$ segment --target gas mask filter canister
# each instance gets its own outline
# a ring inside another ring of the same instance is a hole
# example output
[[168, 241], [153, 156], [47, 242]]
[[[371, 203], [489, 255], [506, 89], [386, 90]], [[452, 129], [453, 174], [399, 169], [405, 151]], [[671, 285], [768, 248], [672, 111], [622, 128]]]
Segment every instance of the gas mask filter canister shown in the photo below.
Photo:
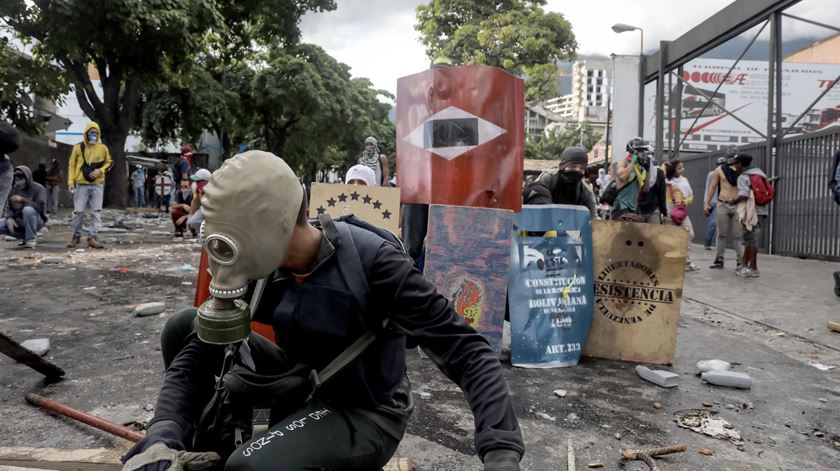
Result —
[[202, 245], [208, 256], [212, 279], [209, 289], [211, 298], [198, 308], [198, 337], [205, 342], [215, 344], [229, 344], [244, 340], [250, 332], [251, 310], [241, 298], [246, 294], [249, 281], [264, 278], [271, 274], [284, 260], [303, 198], [303, 191], [294, 173], [283, 160], [271, 153], [260, 151], [249, 151], [230, 158], [211, 176], [202, 199], [202, 209], [205, 219], [201, 229]]

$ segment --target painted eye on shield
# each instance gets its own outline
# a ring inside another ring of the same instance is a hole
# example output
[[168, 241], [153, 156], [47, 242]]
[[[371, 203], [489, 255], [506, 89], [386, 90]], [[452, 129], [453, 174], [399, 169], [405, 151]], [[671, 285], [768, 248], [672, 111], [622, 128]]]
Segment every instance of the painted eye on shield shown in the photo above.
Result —
[[230, 265], [234, 263], [238, 257], [238, 248], [234, 241], [226, 236], [219, 234], [214, 234], [207, 237], [204, 247], [207, 250], [208, 256], [218, 263], [224, 265]]

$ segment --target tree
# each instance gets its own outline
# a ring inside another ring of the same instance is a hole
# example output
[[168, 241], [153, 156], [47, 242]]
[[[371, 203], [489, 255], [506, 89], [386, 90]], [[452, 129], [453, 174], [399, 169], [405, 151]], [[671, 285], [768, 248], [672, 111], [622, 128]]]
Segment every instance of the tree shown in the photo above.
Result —
[[430, 60], [443, 55], [458, 64], [477, 64], [499, 67], [518, 75], [527, 76], [528, 100], [540, 100], [556, 94], [555, 84], [558, 74], [555, 64], [558, 60], [567, 60], [574, 57], [577, 44], [570, 24], [561, 14], [543, 11], [546, 0], [433, 0], [417, 7], [417, 28]]
[[589, 152], [601, 139], [601, 134], [594, 131], [591, 125], [587, 120], [582, 122], [569, 122], [562, 126], [557, 127], [547, 133], [547, 136], [536, 142], [530, 140], [526, 141], [525, 154], [525, 159], [548, 160], [558, 160], [564, 149], [571, 146], [581, 146]]
[[[85, 114], [100, 124], [104, 141], [108, 146], [114, 160], [113, 170], [109, 176], [106, 197], [110, 204], [121, 207], [127, 203], [127, 181], [124, 146], [129, 131], [135, 126], [142, 95], [154, 92], [184, 64], [188, 64], [212, 41], [238, 40], [241, 45], [250, 45], [252, 35], [260, 35], [285, 45], [299, 40], [298, 20], [304, 11], [334, 8], [333, 0], [218, 0], [110, 0], [106, 3], [99, 0], [54, 1], [46, 0], [8, 0], [0, 3], [0, 17], [23, 38], [37, 41], [35, 56], [49, 63], [56, 63], [70, 73], [74, 91]], [[89, 74], [88, 65], [93, 65], [101, 81], [102, 93], [98, 94]]]
[[69, 83], [66, 75], [63, 70], [39, 58], [28, 57], [12, 48], [9, 44], [8, 38], [2, 37], [0, 41], [0, 114], [18, 128], [29, 134], [41, 134], [44, 122], [38, 115], [31, 97], [33, 95], [46, 100], [55, 102], [65, 93], [69, 91]]

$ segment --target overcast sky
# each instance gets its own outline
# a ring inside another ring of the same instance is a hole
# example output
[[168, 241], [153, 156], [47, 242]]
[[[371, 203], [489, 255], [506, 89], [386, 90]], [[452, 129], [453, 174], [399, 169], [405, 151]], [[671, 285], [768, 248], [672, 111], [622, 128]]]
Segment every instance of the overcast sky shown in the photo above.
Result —
[[[429, 61], [414, 29], [416, 5], [427, 2], [416, 0], [337, 0], [338, 8], [334, 12], [308, 14], [302, 20], [303, 41], [319, 45], [335, 58], [351, 66], [353, 75], [370, 78], [375, 87], [395, 93], [397, 78], [428, 69]], [[579, 54], [639, 54], [639, 33], [635, 31], [621, 34], [613, 33], [609, 27], [618, 22], [638, 26], [644, 29], [645, 50], [656, 49], [660, 40], [673, 40], [734, 0], [548, 0], [547, 10], [563, 13], [571, 23], [579, 45]], [[840, 0], [803, 0], [800, 4], [788, 10], [789, 13], [818, 21], [840, 25]], [[784, 18], [784, 33], [787, 38], [803, 36], [828, 36], [832, 31]]]

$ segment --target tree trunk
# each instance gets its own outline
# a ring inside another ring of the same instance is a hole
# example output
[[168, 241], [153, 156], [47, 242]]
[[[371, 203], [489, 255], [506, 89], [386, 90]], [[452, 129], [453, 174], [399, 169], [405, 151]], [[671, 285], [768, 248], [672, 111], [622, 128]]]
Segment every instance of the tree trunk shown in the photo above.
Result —
[[108, 147], [112, 158], [112, 167], [106, 176], [105, 199], [105, 207], [123, 209], [127, 207], [128, 199], [129, 195], [128, 176], [126, 165], [125, 142], [127, 138], [127, 133], [123, 132], [116, 132], [112, 134], [105, 134], [107, 131], [103, 129], [103, 139]]

